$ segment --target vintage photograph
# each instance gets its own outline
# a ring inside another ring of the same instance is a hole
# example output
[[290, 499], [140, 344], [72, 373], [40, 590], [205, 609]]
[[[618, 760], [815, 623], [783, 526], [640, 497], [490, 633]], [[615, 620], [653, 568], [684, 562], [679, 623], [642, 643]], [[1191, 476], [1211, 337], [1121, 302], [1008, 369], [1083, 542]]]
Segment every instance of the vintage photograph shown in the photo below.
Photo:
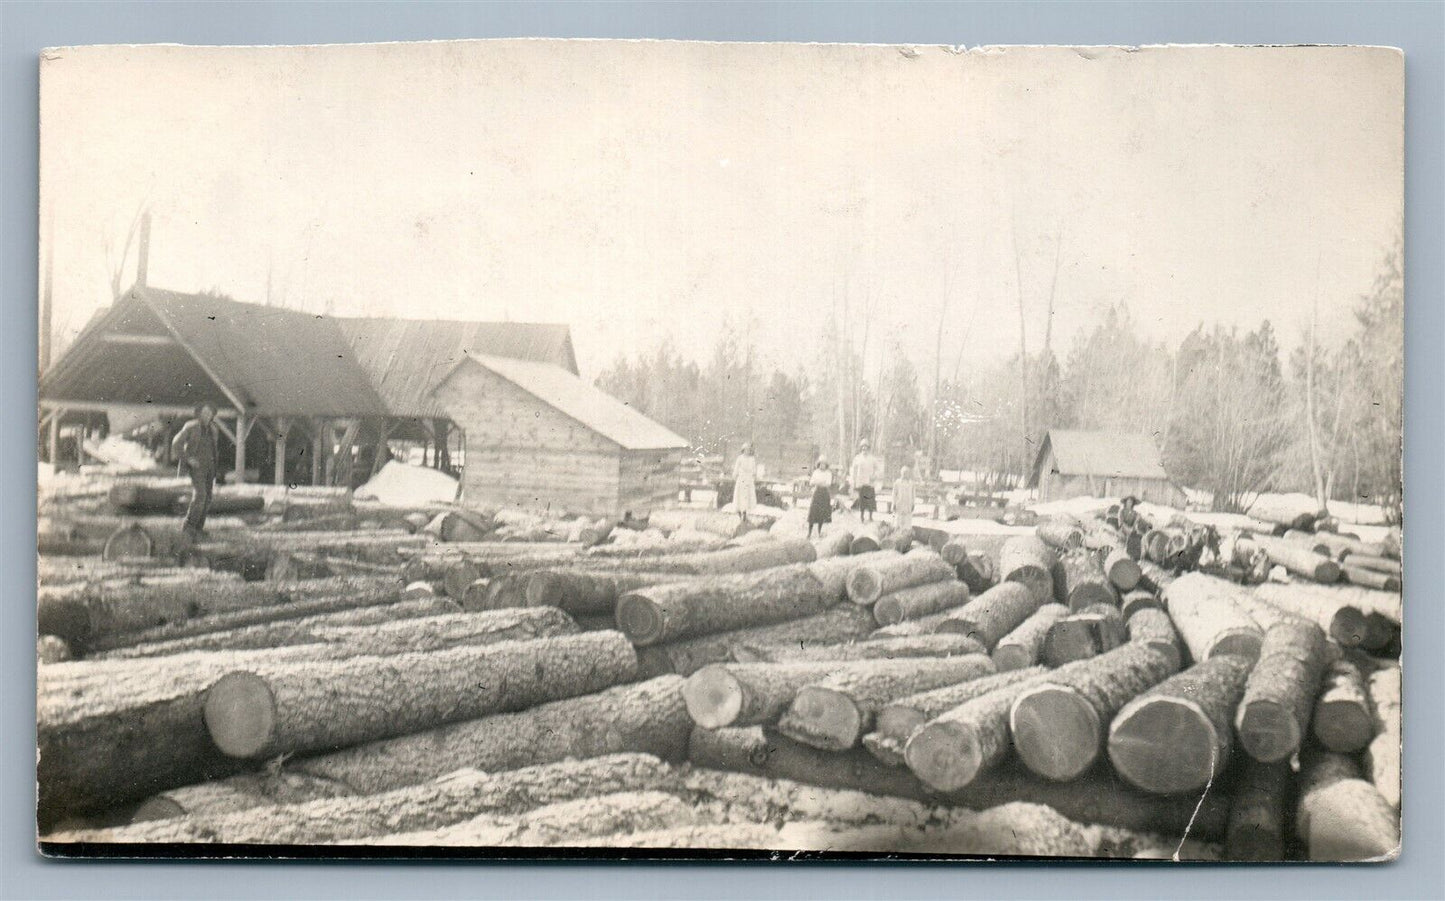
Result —
[[1385, 47], [994, 47], [573, 40], [489, 40], [287, 47], [55, 47], [40, 54], [36, 840], [48, 856], [1119, 858], [1188, 861], [1391, 861], [1401, 853], [1404, 57]]

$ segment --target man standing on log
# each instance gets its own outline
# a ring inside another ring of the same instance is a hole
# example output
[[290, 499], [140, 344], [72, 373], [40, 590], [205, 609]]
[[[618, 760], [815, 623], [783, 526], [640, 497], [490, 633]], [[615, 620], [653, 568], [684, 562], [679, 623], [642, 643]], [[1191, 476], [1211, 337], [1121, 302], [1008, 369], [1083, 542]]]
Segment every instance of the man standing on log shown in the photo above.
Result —
[[871, 454], [869, 441], [865, 439], [860, 442], [859, 451], [852, 462], [850, 473], [850, 481], [857, 496], [856, 508], [862, 521], [872, 521], [877, 508], [876, 495], [876, 486], [882, 472], [881, 460]]
[[183, 535], [187, 542], [194, 542], [202, 533], [206, 517], [211, 505], [218, 466], [217, 431], [214, 421], [215, 408], [207, 402], [195, 407], [195, 418], [187, 422], [175, 436], [171, 444], [172, 453], [178, 460], [178, 474], [189, 476], [193, 487], [193, 493], [186, 512]]

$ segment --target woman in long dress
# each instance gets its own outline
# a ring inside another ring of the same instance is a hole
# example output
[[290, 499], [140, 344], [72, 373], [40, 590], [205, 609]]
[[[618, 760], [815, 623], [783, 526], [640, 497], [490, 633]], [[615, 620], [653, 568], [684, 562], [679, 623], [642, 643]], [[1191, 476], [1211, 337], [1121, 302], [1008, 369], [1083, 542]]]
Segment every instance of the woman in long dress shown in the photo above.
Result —
[[734, 481], [733, 505], [743, 522], [747, 522], [749, 514], [756, 504], [756, 486], [757, 464], [751, 443], [745, 443], [736, 459], [733, 473]]
[[824, 524], [831, 522], [832, 502], [831, 490], [834, 482], [834, 476], [826, 459], [820, 458], [810, 476], [810, 483], [814, 489], [808, 513], [808, 537], [812, 538], [814, 526], [816, 526], [818, 537], [822, 537]]
[[901, 534], [911, 528], [912, 515], [915, 502], [915, 490], [909, 467], [905, 466], [900, 469], [900, 478], [895, 482], [893, 501], [894, 506], [895, 530]]

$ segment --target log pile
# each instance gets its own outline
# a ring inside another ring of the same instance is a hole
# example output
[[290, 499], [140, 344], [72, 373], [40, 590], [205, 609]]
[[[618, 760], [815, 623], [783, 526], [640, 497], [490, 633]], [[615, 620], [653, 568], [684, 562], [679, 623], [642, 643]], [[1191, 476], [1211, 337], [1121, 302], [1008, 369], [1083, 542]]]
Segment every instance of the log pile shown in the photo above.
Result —
[[[1169, 852], [1186, 836], [1230, 860], [1361, 859], [1392, 855], [1398, 847], [1400, 701], [1398, 592], [1398, 550], [1331, 533], [1249, 538], [1283, 570], [1251, 590], [1210, 555], [1209, 529], [1183, 519], [1047, 517], [1033, 532], [957, 537], [923, 526], [905, 537], [878, 526], [806, 542], [717, 513], [658, 510], [646, 521], [521, 519], [505, 511], [372, 509], [343, 497], [270, 504], [265, 524], [223, 521], [185, 568], [162, 559], [172, 530], [161, 515], [132, 523], [104, 513], [70, 518], [72, 541], [125, 529], [126, 560], [41, 557], [38, 643], [41, 826], [45, 843], [83, 842], [682, 847], [933, 849], [966, 854], [1019, 848], [1117, 854], [1120, 839], [1087, 838], [1079, 823], [1152, 836]], [[169, 489], [117, 493], [127, 513], [175, 503]], [[1321, 585], [1321, 559], [1358, 579]]]

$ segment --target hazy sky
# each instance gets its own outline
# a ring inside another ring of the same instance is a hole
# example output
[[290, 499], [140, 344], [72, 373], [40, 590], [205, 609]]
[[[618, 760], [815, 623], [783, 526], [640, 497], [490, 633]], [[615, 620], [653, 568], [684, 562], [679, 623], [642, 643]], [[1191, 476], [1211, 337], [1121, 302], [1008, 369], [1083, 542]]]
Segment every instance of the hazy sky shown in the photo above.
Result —
[[42, 65], [42, 233], [53, 223], [55, 323], [63, 341], [109, 300], [109, 279], [130, 222], [142, 205], [154, 215], [150, 283], [179, 290], [217, 290], [246, 301], [272, 300], [316, 312], [570, 322], [584, 375], [668, 335], [683, 353], [706, 355], [724, 318], [746, 327], [771, 360], [790, 367], [816, 361], [821, 328], [835, 305], [880, 299], [872, 348], [898, 343], [931, 372], [936, 321], [947, 302], [944, 362], [994, 360], [1018, 348], [1018, 291], [1024, 292], [1030, 350], [1040, 347], [1057, 250], [1055, 348], [1060, 351], [1106, 305], [1124, 300], [1148, 335], [1174, 342], [1201, 320], [1251, 325], [1269, 316], [1288, 344], [1300, 337], [1317, 291], [1323, 336], [1337, 340], [1401, 224], [1403, 61], [1393, 50], [1324, 48], [1017, 49], [661, 42], [490, 41], [305, 48], [68, 48]]

